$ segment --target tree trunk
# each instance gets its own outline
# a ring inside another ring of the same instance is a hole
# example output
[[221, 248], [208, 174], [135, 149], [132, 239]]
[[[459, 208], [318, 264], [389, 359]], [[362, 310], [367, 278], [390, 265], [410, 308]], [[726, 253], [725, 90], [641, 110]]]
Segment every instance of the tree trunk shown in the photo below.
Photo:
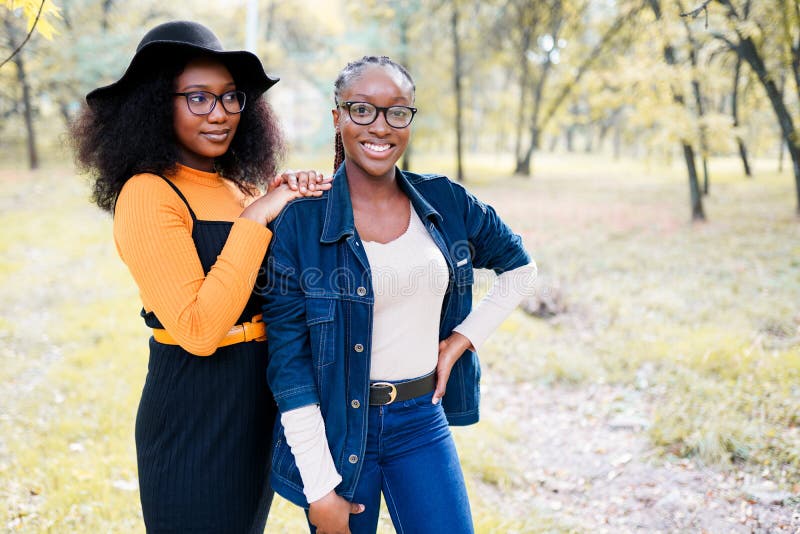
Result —
[[[518, 157], [515, 174], [527, 176], [531, 176], [531, 162], [534, 151], [539, 149], [540, 135], [539, 117], [541, 110], [545, 83], [548, 77], [552, 64], [548, 54], [548, 58], [544, 64], [541, 75], [535, 86], [534, 93], [534, 101], [533, 110], [530, 122], [530, 137], [529, 144], [522, 157]], [[554, 35], [554, 41], [557, 41]]]
[[525, 176], [531, 176], [531, 164], [534, 148], [538, 149], [539, 139], [540, 136], [538, 128], [534, 126], [531, 131], [531, 141], [528, 148], [522, 156], [517, 162], [515, 170], [515, 174]]
[[[791, 70], [794, 78], [795, 86], [799, 99], [800, 97], [800, 32], [796, 37], [792, 36], [791, 20], [785, 0], [780, 0], [783, 26], [786, 40], [789, 44], [791, 65]], [[798, 4], [798, 0], [794, 0], [794, 16], [797, 21], [800, 21], [800, 4]]]
[[[410, 71], [411, 69], [408, 51], [409, 41], [408, 31], [409, 33], [409, 18], [404, 16], [399, 25], [400, 41], [401, 50], [400, 53], [400, 61], [403, 66]], [[402, 169], [406, 171], [411, 171], [411, 160], [413, 147], [413, 143], [409, 143], [404, 152], [402, 162]]]
[[784, 158], [785, 154], [786, 142], [781, 138], [779, 145], [778, 171], [779, 174], [782, 174], [784, 169], [783, 170]]
[[[741, 59], [737, 54], [736, 62], [731, 99], [731, 110], [734, 129], [739, 127], [738, 106], [739, 81], [741, 68]], [[748, 158], [746, 146], [741, 136], [737, 132], [736, 139], [745, 174], [748, 177], [752, 177], [752, 173]]]
[[456, 151], [457, 173], [456, 178], [458, 182], [464, 181], [463, 170], [463, 163], [462, 158], [463, 154], [462, 141], [463, 132], [462, 127], [462, 117], [463, 99], [461, 81], [462, 63], [460, 38], [458, 33], [459, 23], [458, 2], [453, 2], [452, 6], [451, 29], [453, 42], [454, 64], [454, 73], [453, 78], [456, 101]]
[[[792, 68], [795, 80], [796, 89], [798, 94], [798, 98], [800, 98], [800, 31], [796, 38], [795, 43], [792, 48]], [[800, 23], [800, 4], [795, 0], [794, 4], [795, 14], [795, 19]]]
[[704, 176], [703, 185], [703, 195], [706, 196], [709, 194], [709, 186], [710, 186], [709, 182], [708, 159], [705, 153], [702, 157], [702, 163]]
[[785, 104], [781, 93], [767, 70], [763, 60], [759, 54], [754, 42], [750, 36], [744, 36], [738, 28], [739, 17], [729, 0], [719, 0], [722, 5], [728, 6], [728, 17], [736, 26], [736, 34], [738, 38], [738, 43], [731, 42], [726, 36], [717, 34], [716, 37], [727, 43], [729, 47], [737, 53], [743, 60], [747, 62], [758, 77], [767, 94], [781, 129], [782, 134], [792, 161], [795, 180], [797, 203], [796, 212], [800, 217], [800, 149], [796, 140], [798, 133], [795, 128], [792, 118]]
[[747, 177], [752, 178], [752, 172], [751, 168], [749, 164], [747, 150], [746, 146], [741, 138], [737, 136], [737, 141], [740, 158], [742, 161], [745, 174]]
[[68, 128], [72, 121], [72, 114], [70, 113], [69, 104], [64, 101], [59, 101], [58, 104], [59, 111], [64, 121], [66, 127]]
[[566, 128], [565, 133], [565, 138], [566, 150], [569, 154], [574, 152], [574, 132], [575, 126], [571, 125]]
[[622, 124], [618, 123], [614, 125], [613, 148], [613, 158], [615, 161], [620, 159], [622, 150]]
[[[782, 174], [784, 170], [784, 159], [786, 146], [787, 144], [782, 135], [779, 144], [778, 173]], [[784, 94], [786, 82], [786, 75], [782, 71], [780, 79], [780, 95], [782, 100]]]
[[36, 142], [36, 137], [33, 120], [32, 99], [21, 52], [13, 60], [17, 67], [18, 79], [23, 91], [24, 118], [26, 128], [29, 165], [30, 170], [36, 170], [39, 166], [39, 160]]
[[267, 4], [266, 13], [266, 21], [265, 19], [263, 38], [268, 42], [272, 42], [274, 39], [274, 29], [276, 21], [276, 17], [275, 13], [277, 5], [275, 1], [268, 0]]
[[[690, 202], [691, 206], [692, 220], [705, 220], [704, 210], [702, 204], [702, 197], [700, 192], [694, 156], [694, 151], [689, 142], [685, 140], [681, 140], [682, 149], [687, 167], [690, 190]], [[671, 66], [676, 65], [675, 50], [668, 41], [664, 46], [663, 53], [666, 63]], [[651, 7], [657, 20], [661, 20], [660, 0], [648, 0]], [[685, 101], [682, 93], [674, 87], [672, 88], [673, 100], [681, 106], [685, 106]]]
[[742, 58], [749, 63], [764, 87], [780, 125], [782, 134], [792, 161], [795, 179], [797, 202], [797, 214], [800, 215], [800, 149], [795, 141], [797, 134], [792, 118], [774, 81], [767, 72], [765, 65], [750, 37], [744, 38], [740, 35], [739, 53]]
[[[539, 123], [545, 84], [551, 69], [552, 63], [548, 52], [547, 58], [544, 63], [541, 74], [534, 87], [534, 95], [533, 110], [530, 122], [530, 137], [528, 146], [521, 158], [518, 155], [515, 174], [527, 176], [531, 176], [531, 162], [534, 151], [539, 149], [540, 136], [541, 130]], [[554, 26], [553, 37], [554, 43], [557, 43], [558, 27], [561, 21], [559, 19]]]
[[[534, 104], [535, 115], [531, 122], [531, 137], [528, 149], [522, 158], [517, 158], [516, 174], [530, 175], [530, 164], [534, 150], [538, 148], [540, 132], [544, 130], [549, 122], [555, 115], [565, 100], [569, 96], [596, 59], [602, 56], [601, 52], [613, 38], [624, 26], [627, 21], [633, 20], [638, 12], [643, 8], [644, 4], [640, 4], [626, 13], [619, 15], [611, 26], [602, 36], [575, 71], [570, 81], [562, 85], [561, 89], [539, 120], [539, 113]], [[557, 42], [558, 24], [552, 32], [554, 42]], [[558, 2], [553, 7], [553, 12], [558, 9], [560, 13], [562, 3]], [[558, 23], [563, 22], [563, 18], [559, 15]], [[551, 62], [547, 61], [544, 66], [549, 67]], [[543, 78], [547, 75], [545, 71]]]
[[614, 123], [615, 118], [617, 114], [617, 110], [614, 110], [610, 116], [600, 121], [599, 126], [598, 139], [597, 146], [597, 150], [602, 153], [604, 149], [606, 142], [607, 137]]
[[584, 148], [584, 153], [588, 154], [593, 152], [594, 138], [594, 132], [593, 123], [588, 123], [584, 128], [585, 141]]
[[111, 11], [113, 6], [114, 0], [103, 0], [101, 4], [101, 26], [103, 33], [107, 32], [110, 26], [109, 22]]
[[520, 65], [521, 69], [520, 80], [520, 94], [519, 99], [515, 135], [515, 147], [514, 152], [516, 160], [519, 161], [522, 156], [522, 142], [527, 105], [528, 88], [530, 77], [530, 71], [529, 60], [526, 53], [530, 46], [531, 36], [532, 30], [530, 26], [526, 26], [523, 31], [522, 48], [523, 52], [520, 56]]
[[[709, 195], [709, 180], [710, 182], [708, 167], [708, 147], [706, 127], [701, 123], [705, 113], [699, 80], [695, 79], [692, 82], [693, 89], [698, 115], [701, 122], [699, 136], [703, 170], [703, 195]], [[693, 62], [696, 67], [696, 61], [694, 58]], [[692, 51], [693, 59], [695, 55]]]
[[[697, 51], [699, 46], [694, 37], [686, 17], [682, 17], [682, 19], [689, 43], [689, 56], [693, 71], [691, 83], [695, 100], [695, 104], [700, 122], [699, 135], [703, 169], [703, 195], [709, 195], [708, 153], [707, 130], [703, 122], [703, 118], [705, 114], [705, 110], [700, 83], [696, 76], [698, 64], [697, 57]], [[682, 12], [683, 8], [678, 0], [678, 7]]]
[[695, 164], [694, 151], [691, 145], [686, 142], [682, 142], [682, 147], [688, 172], [690, 191], [690, 199], [692, 216], [692, 220], [697, 221], [704, 221], [705, 217], [697, 173]]
[[[15, 64], [17, 71], [17, 79], [22, 90], [23, 108], [23, 114], [27, 138], [27, 147], [29, 167], [32, 171], [39, 167], [39, 162], [33, 118], [33, 106], [31, 93], [24, 62], [22, 49], [10, 60]], [[13, 24], [8, 18], [4, 18], [4, 23], [6, 28], [8, 43], [11, 50], [16, 49], [17, 45], [14, 40], [13, 36], [15, 31]]]

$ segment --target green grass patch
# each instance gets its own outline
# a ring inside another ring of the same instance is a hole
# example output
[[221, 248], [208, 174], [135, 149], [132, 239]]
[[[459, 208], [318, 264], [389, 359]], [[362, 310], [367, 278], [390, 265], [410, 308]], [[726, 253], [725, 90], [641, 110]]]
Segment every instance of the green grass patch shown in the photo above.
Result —
[[650, 433], [653, 441], [670, 452], [683, 456], [697, 456], [710, 463], [747, 463], [760, 466], [775, 474], [780, 479], [796, 479], [800, 473], [800, 415], [797, 386], [800, 382], [800, 350], [766, 352], [756, 346], [735, 345], [728, 348], [721, 347], [684, 359], [681, 364], [662, 368], [658, 382], [664, 386], [663, 399], [657, 406], [653, 425]]
[[[659, 162], [637, 163], [544, 155], [534, 162], [534, 178], [508, 178], [501, 172], [508, 161], [477, 155], [469, 157], [468, 187], [493, 205], [523, 238], [539, 265], [540, 283], [560, 286], [567, 312], [548, 320], [534, 319], [516, 310], [480, 351], [485, 376], [500, 375], [517, 382], [617, 382], [643, 390], [655, 407], [649, 437], [665, 452], [759, 471], [782, 483], [800, 477], [800, 248], [791, 175], [762, 171], [752, 181], [737, 176], [734, 163], [712, 160], [712, 195], [705, 198], [709, 223], [688, 223], [688, 195], [681, 169]], [[88, 187], [67, 168], [56, 167], [38, 173], [0, 172], [0, 300], [0, 397], [0, 518], [11, 532], [142, 532], [133, 435], [135, 414], [147, 367], [147, 331], [140, 320], [137, 290], [113, 247], [110, 217], [88, 204]], [[519, 473], [520, 436], [510, 422], [484, 420], [478, 426], [454, 431], [465, 470], [478, 532], [571, 532], [575, 529], [550, 511], [502, 509], [494, 497], [529, 491]], [[302, 511], [277, 497], [267, 527], [270, 532], [303, 532], [306, 523]], [[436, 156], [417, 155], [418, 169], [452, 174], [453, 163]], [[380, 532], [391, 532], [384, 509]], [[318, 158], [321, 170], [328, 172], [328, 159]], [[309, 168], [297, 157], [291, 167]], [[756, 170], [769, 168], [765, 162], [756, 162]]]
[[491, 372], [506, 373], [518, 381], [615, 382], [645, 390], [656, 408], [650, 433], [653, 441], [668, 453], [699, 458], [707, 462], [756, 470], [782, 483], [800, 478], [798, 424], [800, 409], [800, 252], [793, 180], [789, 173], [763, 172], [749, 180], [736, 173], [735, 161], [713, 160], [711, 195], [704, 198], [708, 222], [694, 225], [688, 221], [687, 195], [680, 169], [667, 169], [658, 176], [624, 174], [592, 181], [583, 179], [580, 160], [573, 171], [555, 165], [526, 184], [516, 181], [475, 191], [500, 208], [514, 228], [522, 233], [538, 263], [542, 287], [556, 283], [562, 289], [566, 313], [548, 320], [533, 319], [517, 311], [487, 344], [481, 358]]

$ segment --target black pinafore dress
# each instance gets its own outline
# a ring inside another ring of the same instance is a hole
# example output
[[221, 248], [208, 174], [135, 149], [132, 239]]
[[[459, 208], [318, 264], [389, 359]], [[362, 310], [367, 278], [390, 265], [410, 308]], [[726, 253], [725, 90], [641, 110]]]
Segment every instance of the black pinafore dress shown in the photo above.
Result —
[[[221, 347], [211, 356], [201, 357], [190, 354], [179, 346], [158, 343], [151, 337], [148, 371], [137, 415], [135, 432], [140, 491], [144, 520], [148, 533], [263, 533], [273, 494], [268, 481], [271, 451], [271, 434], [277, 408], [266, 383], [267, 342], [247, 342]], [[231, 222], [198, 220], [182, 193], [172, 182], [164, 178], [186, 204], [193, 221], [192, 237], [205, 273], [209, 272], [223, 248], [232, 226]], [[237, 324], [249, 320], [261, 311], [260, 299], [252, 294]], [[154, 313], [141, 312], [148, 327], [163, 328]]]

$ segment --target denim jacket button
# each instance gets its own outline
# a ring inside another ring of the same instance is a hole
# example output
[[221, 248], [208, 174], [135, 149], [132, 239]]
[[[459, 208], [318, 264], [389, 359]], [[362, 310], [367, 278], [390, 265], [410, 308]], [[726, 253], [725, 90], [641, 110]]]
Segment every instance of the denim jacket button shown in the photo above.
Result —
[[362, 344], [359, 343], [354, 345], [354, 350], [359, 353], [363, 352], [364, 348]]
[[359, 296], [365, 296], [367, 293], [367, 291], [365, 287], [361, 286], [362, 287], [358, 287], [356, 291]]
[[360, 408], [360, 401], [357, 399], [353, 399], [351, 402], [351, 404], [352, 408], [356, 409]]
[[352, 464], [356, 464], [358, 461], [358, 456], [353, 454], [349, 456], [348, 461]]

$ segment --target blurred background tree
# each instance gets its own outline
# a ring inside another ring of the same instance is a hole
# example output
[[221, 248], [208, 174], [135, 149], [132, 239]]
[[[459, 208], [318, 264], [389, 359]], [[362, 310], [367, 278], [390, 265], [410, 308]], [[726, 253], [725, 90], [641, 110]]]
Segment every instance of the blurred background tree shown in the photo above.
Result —
[[[59, 17], [58, 9], [44, 0], [4, 0], [2, 13], [5, 36], [3, 45], [9, 50], [0, 63], [0, 68], [11, 62], [16, 70], [16, 88], [19, 96], [13, 99], [21, 103], [21, 113], [24, 119], [29, 167], [34, 170], [39, 164], [34, 123], [34, 103], [35, 99], [32, 86], [32, 78], [29, 74], [23, 49], [36, 29], [45, 38], [52, 39], [54, 29], [51, 20]], [[11, 116], [17, 110], [17, 106], [10, 106]]]
[[[754, 176], [753, 157], [773, 157], [781, 167], [788, 151], [800, 201], [800, 152], [797, 129], [800, 88], [800, 7], [792, 0], [774, 2], [661, 0], [423, 0], [304, 2], [281, 0], [226, 0], [198, 5], [145, 0], [135, 3], [112, 0], [64, 0], [60, 1], [5, 1], [0, 54], [11, 59], [0, 70], [0, 151], [12, 160], [25, 153], [30, 167], [38, 166], [41, 144], [47, 154], [69, 157], [61, 148], [64, 129], [90, 89], [119, 77], [144, 29], [167, 19], [190, 18], [210, 25], [229, 47], [244, 47], [247, 9], [257, 10], [255, 51], [283, 82], [268, 95], [281, 116], [294, 151], [302, 153], [332, 153], [332, 81], [345, 62], [367, 54], [389, 55], [408, 66], [417, 81], [419, 110], [413, 143], [401, 165], [413, 170], [416, 153], [452, 154], [455, 179], [471, 179], [470, 163], [485, 156], [505, 166], [502, 172], [533, 176], [537, 151], [579, 151], [658, 161], [681, 158], [686, 164], [692, 218], [704, 218], [702, 195], [710, 193], [710, 156], [738, 153], [744, 176]], [[29, 33], [31, 37], [20, 51], [13, 54]]]

